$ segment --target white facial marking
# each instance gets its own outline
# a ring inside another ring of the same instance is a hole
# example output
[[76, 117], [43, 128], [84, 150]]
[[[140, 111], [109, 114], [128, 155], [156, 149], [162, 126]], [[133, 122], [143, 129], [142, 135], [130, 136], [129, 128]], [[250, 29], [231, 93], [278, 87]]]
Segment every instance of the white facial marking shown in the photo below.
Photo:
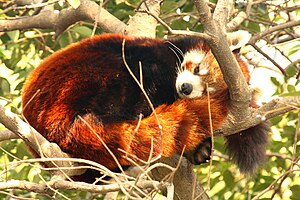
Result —
[[196, 64], [200, 64], [204, 57], [206, 53], [204, 51], [200, 50], [190, 50], [192, 51], [188, 51], [184, 56], [183, 63], [182, 61], [182, 66], [186, 64], [187, 62], [191, 62]]
[[199, 67], [199, 70], [198, 75], [207, 75], [209, 72], [208, 67], [209, 69], [209, 67], [208, 63], [203, 62], [204, 59], [207, 54], [207, 53], [201, 50], [195, 50], [195, 49], [186, 53], [184, 56], [183, 63], [182, 61], [181, 67], [182, 69], [186, 69], [186, 66], [184, 66], [188, 63], [190, 63], [192, 64], [192, 68], [187, 70], [190, 70], [192, 74], [193, 73], [195, 68], [198, 67]]
[[200, 69], [199, 74], [200, 75], [207, 75], [209, 71], [208, 68], [203, 68], [205, 69]]
[[[205, 88], [204, 84], [202, 82], [200, 77], [194, 74], [187, 70], [184, 70], [178, 74], [176, 81], [176, 88], [177, 92], [181, 98], [194, 98], [202, 96], [203, 92]], [[193, 87], [193, 88], [192, 92], [188, 95], [182, 93], [181, 88], [184, 83], [188, 83], [192, 85]]]
[[[200, 49], [195, 49], [188, 52], [184, 55], [184, 57], [183, 61], [181, 65], [181, 69], [183, 69], [183, 71], [179, 71], [176, 81], [176, 88], [177, 92], [181, 98], [194, 98], [201, 97], [205, 89], [205, 85], [202, 80], [200, 75], [207, 75], [209, 72], [209, 67], [208, 63], [203, 63], [203, 61], [207, 53], [203, 51]], [[191, 84], [192, 86], [192, 92], [188, 95], [183, 93], [182, 90], [182, 86], [184, 83]], [[194, 74], [194, 69], [199, 66], [199, 72], [196, 74]], [[192, 65], [190, 69], [187, 69], [186, 66], [187, 63], [191, 63]], [[211, 88], [212, 92], [215, 89]]]

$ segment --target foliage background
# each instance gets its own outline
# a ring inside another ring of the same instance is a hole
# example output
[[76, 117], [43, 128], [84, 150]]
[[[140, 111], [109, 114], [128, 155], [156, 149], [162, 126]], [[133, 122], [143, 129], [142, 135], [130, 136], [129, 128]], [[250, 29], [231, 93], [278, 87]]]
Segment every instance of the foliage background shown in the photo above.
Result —
[[[299, 132], [299, 108], [298, 110], [272, 119], [271, 141], [268, 147], [268, 159], [264, 167], [253, 177], [245, 177], [237, 172], [237, 168], [230, 163], [224, 152], [224, 141], [221, 137], [216, 139], [215, 146], [217, 153], [214, 157], [210, 183], [210, 188], [208, 192], [212, 199], [251, 199], [266, 188], [273, 186], [270, 191], [264, 194], [260, 199], [300, 199], [300, 165]], [[37, 29], [0, 32], [0, 103], [11, 109], [15, 113], [21, 114], [21, 89], [27, 75], [46, 57], [65, 46], [93, 35], [93, 22], [81, 22], [73, 25], [55, 39], [53, 30], [45, 30]], [[275, 24], [284, 23], [290, 21], [292, 16], [300, 20], [300, 1], [263, 1], [251, 7], [251, 16], [240, 25], [239, 29], [247, 30], [254, 35], [267, 29]], [[161, 8], [161, 18], [172, 28], [178, 30], [190, 30], [202, 32], [202, 25], [198, 23], [197, 13], [191, 0], [165, 0]], [[280, 74], [267, 80], [273, 83], [276, 89], [273, 95], [299, 95], [299, 82], [296, 78], [299, 74], [299, 62], [287, 68], [287, 76]], [[32, 158], [22, 140], [10, 140], [0, 142], [0, 169], [5, 171], [5, 163]], [[277, 44], [282, 44], [281, 38], [286, 38], [297, 31], [300, 37], [300, 26], [279, 31], [264, 38], [268, 45], [277, 50], [279, 54], [283, 53], [288, 58], [299, 55], [300, 45], [299, 40], [291, 40], [288, 44], [289, 48], [278, 48]], [[1, 181], [13, 179], [24, 180], [39, 182], [50, 179], [49, 174], [33, 166], [26, 164], [21, 164], [15, 168], [9, 169], [8, 173], [0, 173]], [[135, 0], [110, 0], [103, 3], [104, 8], [119, 19], [125, 22], [135, 13], [135, 9], [141, 1]], [[12, 9], [8, 11], [8, 2], [0, 2], [0, 18], [11, 18], [19, 16], [28, 16], [34, 13], [34, 9]], [[19, 190], [12, 190], [8, 191], [0, 191], [0, 199], [13, 199], [12, 195], [26, 198], [47, 199], [52, 198], [46, 196]], [[96, 197], [89, 193], [84, 192], [62, 191], [69, 199], [102, 199], [101, 195]], [[207, 165], [195, 166], [195, 170], [204, 186], [208, 184], [208, 176], [209, 170]], [[247, 1], [236, 1], [235, 6], [238, 12], [246, 10]], [[166, 29], [161, 25], [157, 26], [157, 37], [163, 38], [166, 34]], [[70, 5], [61, 1], [55, 4], [55, 9], [60, 10]], [[100, 34], [104, 31], [99, 26], [94, 34]], [[259, 59], [264, 59], [260, 54], [251, 49]], [[297, 7], [289, 12], [284, 8]], [[57, 196], [58, 199], [64, 199], [64, 196]], [[68, 0], [72, 5], [75, 1]], [[281, 60], [277, 61], [280, 65]], [[286, 64], [281, 66], [285, 68]]]

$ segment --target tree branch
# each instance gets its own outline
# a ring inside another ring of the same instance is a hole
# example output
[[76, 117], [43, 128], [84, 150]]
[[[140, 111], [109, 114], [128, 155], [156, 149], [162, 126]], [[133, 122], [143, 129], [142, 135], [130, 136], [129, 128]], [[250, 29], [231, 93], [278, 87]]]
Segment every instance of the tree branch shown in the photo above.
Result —
[[251, 39], [250, 39], [248, 43], [252, 45], [254, 44], [260, 39], [267, 35], [272, 33], [276, 31], [282, 31], [284, 29], [293, 27], [298, 26], [300, 25], [300, 20], [296, 20], [296, 21], [285, 22], [285, 23], [277, 25], [265, 30], [266, 31], [258, 32], [257, 34], [253, 35]]
[[275, 60], [271, 58], [268, 54], [261, 50], [262, 49], [258, 47], [255, 43], [251, 43], [251, 44], [256, 51], [266, 58], [279, 69], [284, 76], [287, 76], [287, 74], [283, 67], [280, 66]]
[[14, 139], [19, 139], [19, 138], [16, 134], [9, 130], [1, 130], [0, 133], [0, 142], [2, 141]]
[[300, 97], [283, 97], [285, 98], [281, 98], [275, 99], [269, 102], [258, 109], [254, 110], [252, 110], [248, 116], [242, 120], [236, 121], [232, 115], [230, 114], [226, 121], [224, 123], [221, 129], [216, 131], [215, 135], [221, 136], [219, 135], [226, 136], [231, 135], [252, 127], [264, 121], [272, 118], [276, 116], [281, 115], [290, 111], [295, 110], [299, 110], [300, 108]]
[[[51, 181], [46, 184], [37, 183], [33, 183], [28, 181], [14, 180], [9, 180], [5, 182], [0, 182], [0, 190], [13, 189], [18, 189], [25, 190], [41, 194], [46, 194], [53, 195], [53, 190], [52, 192], [49, 188], [57, 190], [59, 189], [84, 191], [99, 194], [104, 194], [109, 192], [120, 191], [121, 187], [118, 183], [106, 185], [95, 185], [82, 182], [72, 182], [60, 180]], [[127, 186], [125, 184], [125, 187], [130, 187], [132, 185], [137, 185], [135, 186], [142, 189], [146, 189], [161, 188], [163, 184], [156, 181], [152, 181], [142, 180], [137, 183], [133, 181], [128, 182]]]
[[[8, 129], [20, 137], [24, 142], [41, 155], [50, 158], [71, 158], [65, 153], [63, 153], [57, 144], [49, 142], [42, 136], [32, 127], [19, 118], [18, 116], [7, 109], [0, 105], [0, 122]], [[52, 167], [72, 167], [76, 165], [70, 162], [46, 162], [47, 166]], [[64, 172], [69, 176], [72, 176], [84, 173], [82, 170], [72, 170]]]
[[227, 31], [230, 32], [236, 30], [236, 28], [238, 28], [241, 23], [245, 21], [244, 20], [247, 18], [247, 14], [244, 12], [242, 11], [238, 13], [238, 15], [227, 24]]
[[151, 13], [155, 16], [158, 17], [160, 13], [160, 5], [162, 1], [163, 0], [142, 0], [140, 6], [136, 9], [137, 13], [129, 20], [124, 32], [126, 35], [135, 36], [144, 36], [148, 37], [155, 38], [156, 34], [156, 29], [157, 23], [156, 19], [144, 12], [139, 12], [139, 10], [146, 10]]
[[0, 31], [23, 30], [35, 28], [47, 29], [51, 29], [55, 30], [57, 36], [67, 29], [71, 25], [79, 21], [87, 20], [94, 21], [98, 17], [98, 25], [106, 31], [109, 32], [119, 33], [123, 33], [125, 29], [126, 25], [108, 12], [102, 8], [100, 12], [100, 16], [98, 16], [99, 13], [98, 6], [95, 2], [88, 0], [81, 0], [81, 4], [77, 9], [71, 8], [64, 9], [60, 11], [54, 10], [52, 6], [48, 6], [42, 9], [40, 13], [34, 16], [24, 17], [9, 19], [0, 19]]
[[[218, 18], [224, 17], [227, 12], [224, 11], [225, 7], [226, 7], [223, 1], [217, 1], [217, 8], [219, 3], [220, 2], [221, 9], [216, 9], [216, 11], [221, 10], [222, 14], [214, 13], [214, 17], [216, 15], [219, 21], [216, 21], [213, 19], [208, 6], [205, 0], [195, 0], [194, 2], [200, 16], [200, 21], [204, 27], [204, 32], [208, 34], [212, 38], [207, 41], [211, 49], [219, 64], [225, 81], [229, 89], [231, 102], [231, 112], [236, 120], [237, 121], [246, 117], [249, 113], [249, 105], [251, 94], [249, 90], [248, 86], [236, 60], [233, 55], [231, 51], [227, 42], [226, 33], [221, 30], [225, 30], [220, 26], [225, 26], [219, 23], [224, 23], [224, 21]], [[243, 112], [240, 111], [243, 110]]]
[[229, 14], [229, 1], [227, 0], [218, 0], [216, 7], [213, 14], [213, 18], [216, 23], [217, 21], [217, 23], [222, 30], [223, 33], [226, 33], [227, 25]]

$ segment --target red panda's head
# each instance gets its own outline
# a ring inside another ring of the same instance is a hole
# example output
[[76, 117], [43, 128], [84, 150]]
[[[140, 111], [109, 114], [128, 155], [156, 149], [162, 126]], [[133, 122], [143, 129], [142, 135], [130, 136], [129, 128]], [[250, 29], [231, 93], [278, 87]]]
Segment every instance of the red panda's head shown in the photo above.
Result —
[[[202, 43], [197, 46], [199, 47], [190, 50], [186, 52], [183, 56], [183, 61], [178, 72], [176, 80], [176, 88], [178, 95], [182, 98], [195, 98], [200, 97], [208, 92], [212, 93], [219, 90], [228, 89], [223, 77], [222, 73], [216, 60], [212, 53], [206, 45]], [[244, 31], [236, 31], [238, 32], [228, 33], [227, 38], [230, 45], [231, 51], [239, 49], [247, 43], [251, 36], [248, 32]], [[250, 78], [247, 64], [238, 56], [236, 56], [237, 61], [248, 83]]]
[[205, 51], [201, 49], [192, 49], [185, 54], [179, 71], [178, 72], [176, 82], [176, 88], [178, 95], [182, 98], [195, 98], [200, 97], [207, 92], [213, 92], [219, 89], [219, 87], [224, 87], [225, 82], [223, 81], [223, 77], [218, 64], [213, 55], [210, 51]]

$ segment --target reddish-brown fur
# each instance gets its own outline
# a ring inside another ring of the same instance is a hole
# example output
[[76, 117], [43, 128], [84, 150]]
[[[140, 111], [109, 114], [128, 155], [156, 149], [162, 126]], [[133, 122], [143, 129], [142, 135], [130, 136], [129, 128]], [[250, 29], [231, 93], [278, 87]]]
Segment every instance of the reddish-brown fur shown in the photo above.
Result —
[[[155, 109], [159, 122], [162, 128], [162, 132], [160, 132], [155, 115], [153, 114], [141, 121], [136, 133], [135, 130], [138, 124], [138, 120], [113, 123], [102, 123], [94, 114], [87, 114], [82, 116], [83, 120], [77, 117], [73, 123], [74, 115], [71, 108], [60, 105], [55, 106], [47, 112], [41, 112], [39, 116], [33, 111], [42, 109], [38, 103], [32, 104], [29, 102], [23, 112], [29, 122], [36, 121], [38, 122], [32, 125], [50, 141], [54, 141], [65, 151], [73, 156], [92, 160], [103, 165], [112, 170], [117, 169], [117, 164], [102, 143], [101, 140], [105, 143], [117, 158], [119, 162], [122, 166], [128, 166], [133, 164], [126, 159], [119, 149], [121, 149], [143, 160], [148, 160], [150, 151], [152, 146], [151, 142], [153, 137], [153, 156], [160, 154], [165, 157], [175, 154], [181, 154], [185, 145], [186, 152], [193, 152], [204, 139], [210, 136], [208, 101], [206, 97], [193, 100], [177, 100], [174, 104], [168, 105], [162, 105]], [[213, 127], [215, 129], [219, 128], [227, 115], [227, 108], [222, 100], [212, 98], [211, 105], [211, 111]], [[27, 81], [26, 87], [30, 87], [31, 83]], [[56, 105], [50, 98], [49, 103]]]
[[[215, 91], [226, 90], [228, 89], [228, 87], [223, 78], [223, 75], [220, 69], [219, 65], [217, 61], [213, 55], [211, 51], [209, 51], [205, 57], [202, 62], [205, 63], [209, 63], [209, 73], [206, 75], [201, 76], [202, 81], [206, 84], [207, 83], [209, 87], [211, 87], [215, 89]], [[238, 63], [246, 81], [249, 85], [250, 77], [249, 70], [247, 64], [237, 55], [235, 55], [235, 57]]]
[[[148, 160], [150, 150], [153, 145], [153, 156], [160, 154], [167, 157], [173, 154], [181, 154], [185, 146], [184, 154], [192, 163], [199, 164], [205, 161], [210, 154], [210, 150], [204, 150], [206, 139], [210, 137], [208, 101], [205, 95], [196, 99], [179, 99], [175, 87], [177, 68], [180, 64], [177, 56], [166, 41], [146, 38], [132, 38], [119, 35], [109, 34], [94, 37], [72, 45], [55, 53], [47, 58], [40, 66], [31, 73], [24, 84], [22, 98], [24, 116], [33, 127], [51, 142], [57, 143], [64, 151], [72, 156], [91, 160], [101, 164], [112, 170], [118, 169], [117, 164], [105, 147], [102, 142], [104, 142], [116, 157], [122, 166], [133, 165], [124, 156], [123, 150], [143, 160]], [[217, 70], [208, 75], [206, 82], [214, 84], [216, 78], [219, 85], [211, 96], [211, 112], [213, 128], [219, 129], [226, 117], [228, 112], [229, 95], [220, 71], [214, 59], [210, 70]], [[158, 127], [157, 120], [143, 94], [125, 67], [122, 58], [122, 43], [125, 38], [125, 58], [133, 72], [139, 79], [139, 60], [142, 64], [143, 76], [143, 86], [154, 105], [162, 131]], [[188, 38], [172, 42], [184, 53], [193, 48], [200, 48], [208, 52], [208, 47], [199, 38]], [[91, 173], [84, 177], [78, 177], [84, 181], [93, 181], [98, 174]], [[248, 81], [249, 75], [245, 64], [238, 60]], [[136, 132], [135, 131], [139, 121], [137, 117], [141, 112], [144, 116]]]
[[[112, 170], [118, 169], [117, 164], [102, 142], [104, 142], [116, 157], [122, 166], [133, 165], [124, 156], [120, 149], [125, 151], [143, 160], [148, 160], [150, 150], [153, 145], [153, 156], [160, 154], [165, 157], [175, 154], [181, 154], [185, 146], [184, 155], [196, 164], [203, 162], [210, 154], [206, 152], [197, 152], [197, 148], [206, 138], [210, 137], [208, 102], [207, 97], [191, 100], [174, 100], [176, 93], [175, 85], [177, 57], [162, 40], [142, 39], [134, 39], [118, 35], [103, 35], [77, 43], [55, 53], [49, 57], [36, 69], [30, 75], [24, 85], [22, 98], [23, 106], [23, 114], [30, 124], [47, 139], [58, 144], [62, 150], [73, 156], [91, 160], [101, 164]], [[158, 74], [147, 79], [148, 74], [144, 73], [144, 87], [154, 102], [161, 98], [156, 104], [155, 109], [162, 131], [158, 127], [156, 118], [154, 114], [148, 115], [147, 101], [141, 100], [137, 101], [137, 105], [125, 104], [133, 107], [127, 118], [119, 114], [127, 106], [118, 105], [131, 100], [129, 92], [133, 91], [138, 94], [142, 100], [144, 97], [139, 88], [135, 89], [136, 85], [123, 64], [121, 57], [121, 43], [125, 37], [127, 47], [126, 52], [128, 62], [134, 65], [130, 55], [130, 44], [135, 48], [142, 48], [147, 53], [155, 53], [158, 57], [162, 54], [162, 58], [157, 60], [153, 64], [141, 55], [143, 70], [150, 70], [150, 74], [156, 72], [158, 66]], [[219, 96], [211, 100], [213, 129], [219, 128], [227, 114], [226, 98]], [[162, 88], [165, 84], [168, 90], [173, 91], [164, 100], [158, 88], [153, 86], [152, 82], [162, 80]], [[135, 133], [138, 122], [136, 113], [142, 113], [146, 116], [141, 120], [138, 128]], [[160, 64], [168, 52], [170, 56], [166, 58], [170, 65]], [[81, 177], [79, 180], [92, 181], [94, 177]], [[172, 79], [165, 75], [158, 77], [162, 72], [162, 67]], [[226, 91], [220, 91], [219, 95], [226, 96]], [[158, 51], [152, 51], [157, 46]], [[107, 43], [111, 46], [102, 45]], [[192, 41], [190, 45], [195, 45]], [[98, 51], [94, 49], [102, 49]]]

